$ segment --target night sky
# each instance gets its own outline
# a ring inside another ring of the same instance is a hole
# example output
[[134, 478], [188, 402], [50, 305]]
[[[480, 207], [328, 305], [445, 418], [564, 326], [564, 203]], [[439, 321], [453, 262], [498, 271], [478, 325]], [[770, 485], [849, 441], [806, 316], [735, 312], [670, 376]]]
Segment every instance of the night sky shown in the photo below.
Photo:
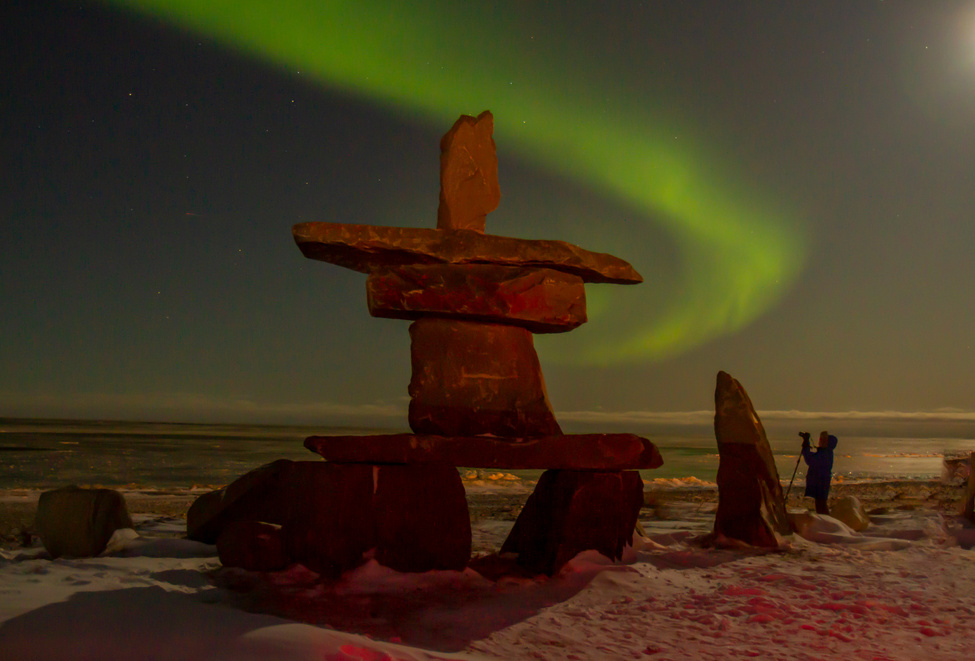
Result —
[[494, 113], [502, 199], [486, 222], [489, 234], [563, 240], [629, 260], [646, 278], [641, 286], [588, 285], [590, 323], [570, 333], [535, 337], [551, 401], [561, 420], [586, 413], [671, 412], [711, 409], [717, 370], [736, 376], [761, 411], [975, 411], [975, 2], [943, 0], [829, 0], [514, 2], [183, 2], [176, 0], [67, 4], [38, 0], [5, 3], [0, 11], [2, 177], [0, 181], [0, 416], [68, 417], [298, 423], [380, 419], [405, 428], [410, 370], [408, 322], [370, 318], [365, 301], [365, 275], [303, 258], [290, 236], [293, 223], [315, 221], [422, 227], [436, 226], [440, 137], [460, 114]]

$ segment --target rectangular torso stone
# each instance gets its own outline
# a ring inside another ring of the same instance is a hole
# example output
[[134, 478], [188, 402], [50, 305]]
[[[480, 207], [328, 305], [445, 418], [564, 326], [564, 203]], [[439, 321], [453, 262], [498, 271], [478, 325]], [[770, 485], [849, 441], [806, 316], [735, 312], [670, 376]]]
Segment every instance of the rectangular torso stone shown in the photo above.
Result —
[[412, 369], [409, 415], [410, 428], [417, 433], [463, 436], [486, 434], [513, 437], [536, 437], [562, 433], [548, 401], [543, 377], [530, 331], [518, 327], [441, 319], [425, 318], [410, 325]]

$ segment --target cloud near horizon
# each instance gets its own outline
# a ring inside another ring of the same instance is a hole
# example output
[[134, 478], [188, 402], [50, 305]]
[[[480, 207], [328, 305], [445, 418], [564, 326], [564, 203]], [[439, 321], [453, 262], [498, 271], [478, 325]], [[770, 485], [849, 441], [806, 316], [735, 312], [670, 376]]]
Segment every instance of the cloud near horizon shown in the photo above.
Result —
[[[263, 422], [281, 424], [375, 419], [381, 425], [407, 428], [408, 398], [361, 404], [329, 402], [297, 402], [275, 403], [259, 402], [244, 398], [223, 398], [197, 393], [138, 393], [124, 394], [102, 393], [56, 395], [0, 392], [0, 417], [91, 417], [92, 413], [101, 419], [126, 418], [152, 419], [179, 422]], [[790, 425], [842, 425], [847, 435], [860, 431], [881, 432], [884, 425], [896, 426], [896, 433], [905, 433], [907, 425], [921, 426], [918, 431], [935, 432], [938, 426], [966, 437], [975, 437], [975, 411], [945, 408], [931, 411], [813, 411], [779, 410], [757, 411], [765, 426], [778, 428]], [[589, 427], [599, 425], [610, 427], [629, 425], [645, 428], [707, 427], [713, 423], [713, 411], [596, 411], [557, 411], [556, 416], [561, 422]]]

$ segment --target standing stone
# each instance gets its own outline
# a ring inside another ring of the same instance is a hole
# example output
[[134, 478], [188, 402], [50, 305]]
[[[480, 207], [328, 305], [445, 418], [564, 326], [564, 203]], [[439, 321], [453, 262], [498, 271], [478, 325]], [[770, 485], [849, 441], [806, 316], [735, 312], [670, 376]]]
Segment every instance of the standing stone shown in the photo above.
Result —
[[305, 481], [304, 488], [293, 492], [299, 504], [292, 509], [282, 529], [288, 556], [311, 570], [333, 578], [365, 562], [365, 553], [376, 547], [377, 541], [375, 511], [373, 505], [373, 497], [376, 487], [376, 468], [367, 464], [338, 464], [330, 462], [315, 462], [321, 464], [320, 479]]
[[416, 433], [449, 436], [472, 436], [482, 434], [521, 438], [562, 434], [548, 400], [540, 366], [530, 332], [519, 327], [430, 318], [417, 321], [410, 325], [412, 368], [409, 415], [410, 428]]
[[101, 553], [116, 530], [133, 527], [123, 496], [118, 491], [107, 489], [82, 489], [75, 485], [41, 493], [35, 517], [35, 526], [45, 548], [54, 559], [62, 556], [77, 557], [92, 557]]
[[287, 552], [290, 558], [323, 575], [334, 577], [363, 563], [373, 549], [379, 563], [399, 571], [418, 572], [464, 568], [469, 560], [471, 551], [471, 528], [465, 495], [460, 475], [455, 467], [438, 464], [407, 466], [318, 462], [324, 469], [324, 478], [305, 482], [306, 488], [293, 494], [297, 502], [283, 528]]
[[542, 475], [501, 549], [501, 553], [517, 553], [519, 564], [532, 571], [552, 575], [581, 551], [594, 549], [613, 560], [619, 560], [626, 545], [630, 544], [643, 500], [643, 483], [637, 471], [591, 471], [549, 470]]
[[498, 166], [495, 144], [493, 140], [493, 115], [488, 111], [484, 111], [476, 118], [463, 114], [441, 140], [440, 203], [438, 210], [438, 229], [463, 229], [484, 232], [487, 214], [496, 209], [501, 198], [497, 172]]
[[470, 520], [464, 488], [459, 472], [454, 466], [443, 464], [379, 466], [375, 500], [377, 535], [377, 561], [383, 565], [402, 572], [424, 572], [432, 570], [462, 570], [470, 560], [472, 543]]
[[746, 392], [734, 378], [722, 371], [718, 373], [715, 395], [715, 409], [714, 427], [719, 453], [719, 466], [717, 476], [719, 499], [714, 529], [714, 533], [755, 546], [775, 548], [780, 544], [776, 534], [791, 534], [791, 528], [787, 515], [782, 491], [773, 455], [762, 424]]

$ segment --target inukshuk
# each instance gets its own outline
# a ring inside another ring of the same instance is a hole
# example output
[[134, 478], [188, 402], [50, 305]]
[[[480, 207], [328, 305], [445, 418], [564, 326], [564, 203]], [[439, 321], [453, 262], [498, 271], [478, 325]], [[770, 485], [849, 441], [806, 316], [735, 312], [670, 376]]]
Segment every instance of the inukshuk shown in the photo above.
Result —
[[563, 435], [552, 411], [531, 334], [570, 331], [586, 321], [585, 283], [637, 284], [642, 278], [626, 261], [559, 241], [525, 240], [485, 234], [485, 218], [500, 202], [492, 115], [486, 111], [478, 117], [462, 116], [441, 140], [441, 189], [436, 230], [325, 223], [295, 224], [293, 235], [304, 256], [367, 273], [367, 301], [372, 316], [411, 320], [410, 434], [363, 436], [314, 436], [304, 446], [328, 460], [332, 468], [352, 472], [363, 464], [373, 465], [375, 495], [394, 492], [383, 483], [395, 472], [397, 498], [387, 499], [383, 506], [397, 511], [365, 512], [357, 520], [384, 518], [395, 532], [380, 530], [377, 550], [379, 561], [392, 557], [397, 568], [418, 571], [465, 566], [470, 557], [470, 529], [463, 487], [456, 467], [546, 469], [501, 550], [518, 553], [519, 563], [533, 570], [552, 573], [581, 550], [595, 549], [616, 560], [631, 538], [644, 495], [638, 469], [657, 468], [663, 461], [652, 442], [631, 434]]

